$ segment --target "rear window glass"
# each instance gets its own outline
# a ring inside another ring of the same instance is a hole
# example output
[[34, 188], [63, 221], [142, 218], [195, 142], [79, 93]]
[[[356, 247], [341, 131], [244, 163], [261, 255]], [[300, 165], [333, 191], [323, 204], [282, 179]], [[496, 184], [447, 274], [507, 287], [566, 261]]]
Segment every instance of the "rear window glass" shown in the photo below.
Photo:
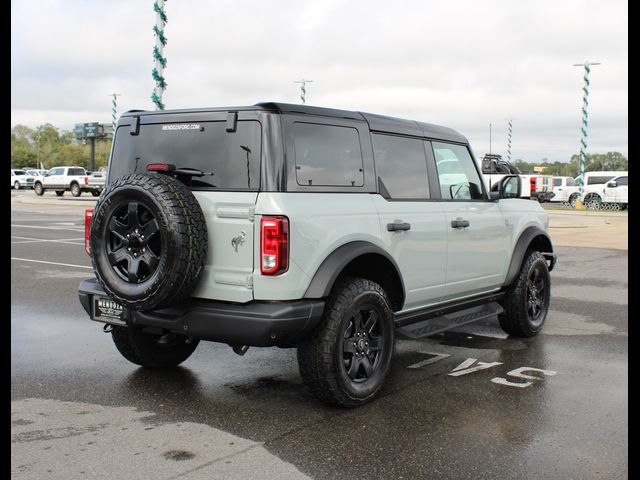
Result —
[[69, 171], [68, 175], [72, 176], [77, 175], [85, 175], [86, 173], [87, 172], [83, 169], [79, 168], [70, 168]]
[[226, 121], [217, 122], [176, 123], [141, 125], [139, 135], [130, 135], [128, 126], [120, 127], [117, 132], [109, 174], [110, 181], [134, 172], [142, 173], [146, 172], [146, 165], [153, 163], [162, 163], [171, 164], [178, 168], [188, 168], [202, 170], [207, 175], [200, 177], [192, 177], [190, 186], [196, 188], [208, 188], [242, 190], [258, 190], [260, 182], [261, 130], [260, 122], [254, 121], [238, 121], [236, 132], [226, 132]]
[[355, 128], [297, 122], [293, 126], [297, 184], [304, 186], [360, 186], [364, 184], [363, 162], [358, 132]]

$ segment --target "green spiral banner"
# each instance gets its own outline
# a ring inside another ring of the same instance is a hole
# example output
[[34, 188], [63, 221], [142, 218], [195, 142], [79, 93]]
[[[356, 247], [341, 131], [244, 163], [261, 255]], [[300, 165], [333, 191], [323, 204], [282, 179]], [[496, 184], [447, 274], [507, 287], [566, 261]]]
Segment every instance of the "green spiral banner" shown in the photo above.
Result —
[[510, 164], [511, 159], [511, 155], [512, 135], [512, 121], [513, 120], [509, 119], [508, 124], [508, 141], [507, 156], [507, 160]]
[[589, 76], [591, 69], [590, 67], [594, 65], [600, 65], [600, 63], [586, 61], [584, 64], [574, 64], [574, 66], [583, 66], [585, 71], [583, 76], [584, 82], [583, 90], [582, 119], [581, 130], [582, 136], [580, 141], [579, 164], [579, 194], [581, 199], [583, 198], [584, 188], [584, 179], [588, 132], [588, 107], [589, 85], [590, 85]]
[[153, 49], [153, 57], [155, 62], [155, 66], [152, 71], [152, 77], [155, 83], [155, 87], [152, 93], [151, 98], [155, 105], [157, 110], [164, 110], [164, 105], [162, 97], [167, 85], [163, 75], [163, 71], [167, 63], [166, 57], [163, 56], [164, 52], [164, 48], [167, 42], [164, 30], [167, 21], [167, 17], [165, 11], [165, 0], [155, 0], [153, 7], [156, 14], [156, 24], [153, 28], [155, 36], [155, 45]]

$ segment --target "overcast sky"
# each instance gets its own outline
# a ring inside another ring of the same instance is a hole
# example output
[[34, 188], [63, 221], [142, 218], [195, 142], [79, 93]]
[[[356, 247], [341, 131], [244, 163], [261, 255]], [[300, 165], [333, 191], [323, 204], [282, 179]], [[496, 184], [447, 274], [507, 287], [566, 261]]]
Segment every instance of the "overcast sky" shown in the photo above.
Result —
[[[571, 65], [587, 60], [603, 64], [592, 67], [589, 112], [589, 152], [621, 151], [627, 156], [628, 134], [628, 13], [626, 0], [593, 1], [433, 0], [429, 1], [289, 0], [167, 0], [166, 55], [168, 61], [165, 76], [168, 86], [163, 99], [167, 109], [203, 106], [249, 105], [262, 101], [300, 102], [298, 78], [314, 79], [307, 87], [307, 104], [384, 114], [450, 126], [468, 137], [477, 156], [489, 151], [489, 122], [493, 125], [492, 152], [506, 155], [508, 117], [514, 117], [512, 159], [566, 161], [579, 150], [583, 69]], [[151, 101], [154, 34], [152, 30], [155, 20], [152, 0], [12, 0], [11, 91], [12, 123], [33, 126], [46, 122], [68, 130], [77, 122], [111, 122], [111, 93], [120, 93], [118, 110], [155, 109]]]

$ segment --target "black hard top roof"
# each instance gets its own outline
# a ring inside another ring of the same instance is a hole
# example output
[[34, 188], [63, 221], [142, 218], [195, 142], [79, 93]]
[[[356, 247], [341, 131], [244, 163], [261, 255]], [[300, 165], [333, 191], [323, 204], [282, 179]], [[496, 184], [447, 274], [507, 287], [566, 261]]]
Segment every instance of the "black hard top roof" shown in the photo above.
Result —
[[207, 108], [183, 109], [156, 111], [131, 110], [123, 114], [123, 116], [155, 115], [170, 114], [215, 112], [228, 111], [252, 111], [259, 110], [280, 113], [289, 113], [349, 119], [366, 121], [372, 131], [402, 134], [452, 141], [462, 143], [469, 143], [465, 137], [451, 128], [427, 123], [376, 114], [305, 105], [274, 102], [261, 102], [252, 106]]

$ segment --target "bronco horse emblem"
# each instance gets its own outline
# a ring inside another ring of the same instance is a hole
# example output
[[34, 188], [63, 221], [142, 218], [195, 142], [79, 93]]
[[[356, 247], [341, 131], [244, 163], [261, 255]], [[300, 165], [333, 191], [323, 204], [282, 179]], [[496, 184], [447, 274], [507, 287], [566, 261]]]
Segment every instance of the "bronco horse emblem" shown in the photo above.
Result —
[[241, 235], [235, 237], [231, 240], [231, 244], [236, 252], [238, 252], [238, 247], [244, 244], [246, 235], [246, 231], [241, 231]]

